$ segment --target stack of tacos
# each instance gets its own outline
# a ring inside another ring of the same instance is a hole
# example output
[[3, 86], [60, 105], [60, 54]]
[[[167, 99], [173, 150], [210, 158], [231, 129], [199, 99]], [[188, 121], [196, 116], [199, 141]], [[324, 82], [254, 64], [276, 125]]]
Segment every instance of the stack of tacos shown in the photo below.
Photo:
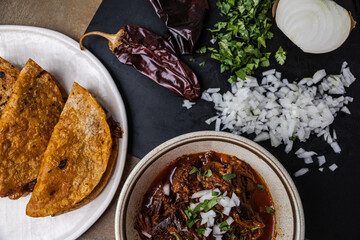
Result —
[[119, 129], [113, 119], [107, 119], [105, 111], [89, 92], [75, 82], [68, 98], [65, 90], [55, 78], [30, 59], [21, 71], [5, 60], [0, 58], [0, 127], [0, 197], [8, 197], [12, 199], [17, 199], [33, 191], [26, 209], [26, 215], [33, 217], [42, 217], [64, 213], [78, 208], [88, 203], [101, 193], [109, 179], [117, 157]]

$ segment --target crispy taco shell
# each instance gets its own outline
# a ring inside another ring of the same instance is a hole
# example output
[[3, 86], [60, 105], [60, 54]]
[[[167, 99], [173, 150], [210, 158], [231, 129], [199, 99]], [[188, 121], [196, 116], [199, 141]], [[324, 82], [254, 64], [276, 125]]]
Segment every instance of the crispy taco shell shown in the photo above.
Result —
[[16, 199], [31, 191], [40, 168], [44, 153], [52, 133], [54, 127], [58, 121], [61, 112], [64, 106], [64, 102], [62, 93], [58, 86], [58, 82], [48, 73], [30, 59], [21, 71], [15, 83], [11, 94], [0, 119], [0, 197], [8, 197], [12, 199]]
[[68, 209], [61, 211], [57, 212], [51, 216], [57, 216], [80, 208], [87, 204], [93, 200], [100, 194], [107, 184], [110, 179], [111, 176], [114, 168], [118, 153], [118, 145], [119, 141], [118, 138], [112, 138], [113, 141], [111, 155], [108, 162], [108, 165], [105, 172], [102, 177], [99, 183], [91, 193], [85, 198], [79, 202], [77, 203], [72, 207]]
[[0, 57], [0, 118], [1, 116], [6, 104], [8, 101], [12, 92], [13, 88], [19, 74], [20, 70], [4, 59]]
[[101, 180], [107, 168], [112, 149], [112, 139], [110, 129], [106, 119], [106, 115], [104, 111], [91, 94], [85, 89], [76, 83], [74, 84], [59, 121], [56, 125], [46, 150], [37, 181], [29, 202], [26, 208], [26, 215], [33, 217], [45, 217], [73, 207], [92, 193]]

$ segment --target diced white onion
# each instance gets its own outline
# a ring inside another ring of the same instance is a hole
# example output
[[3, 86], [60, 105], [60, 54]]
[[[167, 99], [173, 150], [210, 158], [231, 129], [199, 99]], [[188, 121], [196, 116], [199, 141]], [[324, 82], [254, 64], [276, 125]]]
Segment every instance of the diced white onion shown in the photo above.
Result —
[[330, 166], [329, 165], [329, 169], [332, 171], [335, 171], [338, 167], [335, 163]]
[[229, 224], [227, 225], [231, 225], [234, 221], [235, 220], [231, 217], [228, 217], [226, 220], [226, 222]]
[[326, 160], [325, 156], [319, 156], [317, 157], [318, 161], [319, 167], [323, 165], [324, 163], [325, 165]]
[[330, 145], [333, 149], [335, 153], [340, 153], [341, 151], [341, 149], [338, 143], [336, 142], [332, 142]]
[[313, 163], [312, 157], [306, 157], [305, 156], [304, 161], [305, 164], [309, 164]]
[[[273, 69], [263, 73], [264, 77], [259, 85], [255, 78], [247, 76], [245, 81], [241, 81], [231, 84], [231, 91], [221, 94], [218, 89], [213, 88], [204, 92], [203, 93], [205, 99], [211, 99], [218, 114], [206, 120], [207, 125], [215, 122], [215, 131], [228, 130], [235, 134], [257, 134], [253, 141], [260, 142], [258, 141], [270, 140], [272, 146], [277, 147], [282, 144], [286, 145], [285, 152], [290, 153], [294, 145], [292, 140], [297, 139], [301, 142], [305, 142], [313, 134], [323, 138], [327, 143], [331, 145], [335, 152], [339, 153], [341, 150], [336, 140], [337, 136], [334, 130], [330, 134], [330, 127], [339, 111], [350, 113], [346, 105], [354, 100], [353, 98], [345, 95], [330, 95], [333, 93], [340, 94], [344, 94], [347, 86], [355, 80], [355, 78], [350, 71], [349, 67], [345, 64], [340, 75], [332, 75], [326, 76], [325, 70], [320, 70], [315, 73], [312, 78], [305, 78], [300, 81], [302, 84], [295, 82], [290, 83], [287, 79], [279, 80], [280, 74]], [[309, 158], [317, 154], [311, 151], [306, 151], [301, 148], [295, 153], [299, 158]], [[309, 159], [305, 160], [310, 163]]]
[[142, 233], [145, 237], [149, 238], [153, 238], [151, 237], [153, 236], [144, 231], [142, 231]]
[[231, 207], [224, 207], [223, 211], [222, 212], [223, 214], [229, 216], [231, 211]]
[[168, 183], [163, 186], [163, 191], [166, 196], [169, 196], [170, 194], [170, 186]]
[[197, 192], [193, 194], [191, 198], [199, 198], [205, 195], [210, 193], [211, 195], [212, 190], [203, 190], [198, 192]]
[[205, 233], [204, 231], [204, 236], [207, 237], [209, 236], [212, 231], [212, 229], [210, 228], [206, 228]]
[[231, 198], [233, 200], [236, 206], [240, 206], [240, 200], [236, 194], [235, 193], [234, 191]]
[[309, 170], [308, 168], [302, 168], [300, 169], [296, 172], [294, 174], [295, 177], [299, 177], [307, 173]]
[[276, 73], [276, 70], [275, 69], [271, 69], [262, 73], [263, 76], [272, 75]]
[[220, 88], [210, 88], [205, 91], [208, 93], [216, 93], [220, 91]]
[[191, 105], [195, 105], [195, 103], [194, 102], [190, 102], [189, 100], [185, 100], [184, 99], [183, 104], [182, 106], [188, 109], [189, 109], [193, 106]]
[[203, 218], [211, 218], [216, 217], [216, 213], [212, 210], [211, 210], [207, 212], [201, 212], [200, 214], [202, 219]]
[[224, 197], [220, 199], [219, 204], [223, 206], [224, 207], [229, 207], [231, 208], [236, 206], [235, 202], [231, 199], [228, 197]]
[[345, 106], [341, 108], [341, 111], [347, 114], [351, 114], [350, 110]]

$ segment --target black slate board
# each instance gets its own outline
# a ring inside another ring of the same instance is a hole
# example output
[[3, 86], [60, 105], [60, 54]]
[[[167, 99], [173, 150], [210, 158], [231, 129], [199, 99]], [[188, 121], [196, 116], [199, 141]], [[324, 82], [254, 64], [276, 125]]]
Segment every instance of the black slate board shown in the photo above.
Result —
[[[306, 237], [310, 239], [359, 239], [360, 230], [358, 226], [360, 213], [360, 141], [360, 79], [347, 90], [347, 95], [355, 98], [354, 102], [348, 106], [353, 115], [339, 114], [332, 126], [336, 129], [339, 143], [342, 149], [341, 154], [335, 154], [330, 147], [323, 140], [313, 137], [304, 144], [295, 142], [294, 149], [301, 147], [326, 155], [327, 160], [324, 173], [319, 172], [316, 163], [310, 165], [311, 171], [303, 177], [293, 178], [301, 197], [305, 213], [306, 231]], [[128, 116], [130, 145], [129, 153], [140, 158], [161, 143], [173, 137], [186, 133], [202, 130], [214, 130], [214, 125], [208, 125], [203, 122], [215, 114], [212, 104], [201, 100], [189, 110], [181, 107], [183, 99], [156, 84], [130, 67], [119, 63], [115, 56], [109, 50], [105, 39], [98, 37], [88, 37], [84, 42], [86, 47], [97, 56], [108, 69], [115, 81], [125, 102]], [[268, 42], [268, 49], [274, 52], [281, 45], [288, 53], [288, 58], [285, 65], [281, 66], [272, 60], [270, 68], [275, 68], [290, 80], [311, 76], [316, 70], [324, 68], [327, 73], [339, 74], [342, 62], [347, 60], [354, 75], [360, 78], [360, 27], [357, 26], [343, 46], [330, 53], [319, 55], [306, 54], [299, 49], [278, 30], [274, 25], [272, 29], [276, 36]], [[88, 28], [87, 32], [96, 30], [112, 33], [116, 33], [121, 26], [128, 24], [134, 24], [142, 26], [158, 34], [163, 34], [166, 30], [165, 26], [156, 15], [148, 0], [104, 0]], [[219, 73], [219, 63], [213, 60], [207, 55], [200, 55], [194, 54], [195, 61], [189, 61], [190, 55], [181, 58], [191, 66], [200, 79], [202, 88], [220, 87], [224, 93], [230, 88], [226, 80], [230, 76]], [[272, 148], [268, 142], [259, 143], [278, 158], [292, 176], [295, 171], [306, 166], [301, 160], [296, 158], [293, 151], [289, 154], [284, 154], [284, 147]], [[356, 21], [360, 23], [360, 0], [342, 1], [337, 0], [339, 4], [351, 11]], [[215, 5], [216, 1], [208, 0], [211, 8], [206, 19], [204, 29], [209, 28], [220, 19]], [[209, 40], [212, 36], [208, 31], [204, 30], [197, 46], [210, 45]], [[339, 167], [334, 173], [327, 169], [334, 161]], [[201, 61], [207, 61], [204, 67], [198, 66]], [[264, 69], [259, 69], [255, 75], [259, 76]]]

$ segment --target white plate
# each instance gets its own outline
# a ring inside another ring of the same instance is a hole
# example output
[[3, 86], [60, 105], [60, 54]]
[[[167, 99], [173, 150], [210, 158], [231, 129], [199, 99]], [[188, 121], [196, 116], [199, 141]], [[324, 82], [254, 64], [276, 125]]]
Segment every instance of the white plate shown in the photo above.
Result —
[[103, 192], [94, 200], [85, 206], [75, 211], [55, 217], [31, 218], [26, 216], [25, 211], [29, 196], [16, 200], [0, 199], [0, 239], [22, 239], [26, 240], [51, 239], [75, 239], [85, 232], [103, 213], [113, 198], [119, 184], [125, 163], [128, 133], [126, 113], [122, 99], [114, 82], [109, 73], [97, 58], [88, 51], [81, 51], [77, 42], [66, 36], [57, 32], [40, 28], [20, 26], [6, 26], [0, 26], [0, 56], [21, 69], [30, 57], [47, 71], [54, 75], [69, 93], [74, 80], [89, 90], [105, 108], [111, 112], [115, 120], [119, 122], [124, 132], [119, 144], [119, 153], [112, 177]]

